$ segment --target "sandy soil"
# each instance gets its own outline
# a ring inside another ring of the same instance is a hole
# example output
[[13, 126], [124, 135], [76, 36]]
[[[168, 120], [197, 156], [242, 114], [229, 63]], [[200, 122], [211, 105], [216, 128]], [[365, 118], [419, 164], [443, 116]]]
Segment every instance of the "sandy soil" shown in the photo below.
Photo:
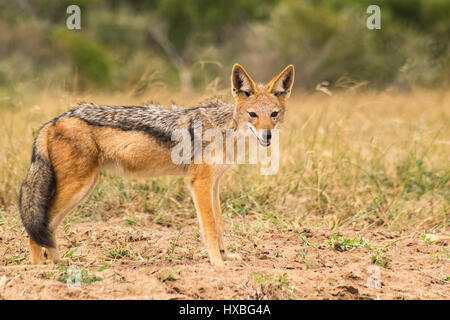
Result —
[[[360, 231], [359, 235], [365, 239], [360, 246], [340, 246], [342, 238], [360, 239], [355, 232], [334, 232], [329, 230], [309, 228], [287, 229], [272, 225], [255, 232], [234, 232], [232, 226], [240, 221], [236, 219], [228, 222], [225, 240], [231, 250], [240, 256], [243, 260], [228, 261], [224, 267], [215, 267], [210, 264], [199, 237], [196, 218], [187, 218], [177, 226], [166, 226], [149, 222], [144, 225], [136, 225], [118, 217], [104, 221], [86, 222], [73, 224], [68, 228], [59, 230], [60, 252], [66, 256], [64, 265], [31, 266], [29, 261], [26, 234], [13, 231], [0, 235], [0, 297], [6, 299], [450, 299], [450, 270], [448, 241], [430, 243], [422, 239], [419, 232], [389, 232], [380, 227]], [[75, 267], [67, 269], [69, 263]], [[381, 265], [373, 264], [374, 259]], [[77, 278], [82, 282], [78, 287]], [[246, 221], [247, 226], [253, 221]]]

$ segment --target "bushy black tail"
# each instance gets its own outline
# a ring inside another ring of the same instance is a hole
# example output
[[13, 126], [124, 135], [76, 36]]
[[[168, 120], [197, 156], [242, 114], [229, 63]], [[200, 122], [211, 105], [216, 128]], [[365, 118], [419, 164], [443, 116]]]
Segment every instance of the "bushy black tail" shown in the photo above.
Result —
[[56, 184], [56, 178], [53, 167], [46, 158], [37, 151], [36, 145], [34, 145], [30, 168], [26, 177], [21, 186], [19, 200], [19, 208], [22, 222], [28, 234], [38, 245], [49, 248], [54, 248], [55, 246], [52, 233], [49, 228], [49, 216], [48, 214], [51, 201], [55, 192]]

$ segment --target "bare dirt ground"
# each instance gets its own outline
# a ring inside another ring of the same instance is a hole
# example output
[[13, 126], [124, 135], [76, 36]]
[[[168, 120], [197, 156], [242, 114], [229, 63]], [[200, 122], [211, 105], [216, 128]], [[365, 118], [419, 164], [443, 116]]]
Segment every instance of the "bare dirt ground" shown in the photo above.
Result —
[[[225, 240], [230, 250], [241, 256], [242, 260], [228, 261], [224, 267], [215, 267], [210, 264], [198, 234], [197, 219], [185, 217], [184, 222], [178, 226], [167, 226], [150, 222], [143, 226], [122, 218], [115, 217], [108, 220], [77, 223], [59, 230], [60, 252], [65, 256], [63, 265], [30, 266], [26, 235], [14, 229], [0, 236], [0, 297], [4, 299], [450, 299], [450, 270], [448, 240], [433, 242], [428, 241], [418, 232], [389, 232], [381, 227], [368, 228], [357, 232], [340, 232], [317, 228], [305, 228], [291, 229], [269, 224], [257, 231], [252, 230], [237, 232], [231, 227], [242, 222], [240, 218], [228, 219]], [[251, 226], [253, 221], [246, 220], [244, 225]]]

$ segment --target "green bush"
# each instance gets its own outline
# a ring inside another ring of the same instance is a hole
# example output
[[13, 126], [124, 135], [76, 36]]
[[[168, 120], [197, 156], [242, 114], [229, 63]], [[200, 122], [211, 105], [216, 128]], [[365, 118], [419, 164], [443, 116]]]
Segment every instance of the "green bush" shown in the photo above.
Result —
[[107, 86], [111, 81], [111, 75], [112, 63], [108, 55], [108, 52], [100, 45], [87, 38], [84, 34], [63, 29], [57, 29], [54, 33], [55, 40], [69, 55], [74, 68], [74, 72], [77, 72], [81, 78], [80, 79], [82, 86], [86, 80], [87, 81], [100, 86]]
[[[370, 88], [425, 86], [446, 87], [450, 82], [450, 51], [448, 37], [450, 31], [449, 0], [441, 0], [258, 0], [181, 1], [175, 0], [147, 1], [135, 0], [127, 2], [100, 0], [91, 1], [49, 0], [26, 0], [19, 2], [0, 2], [0, 28], [4, 31], [0, 35], [0, 87], [11, 87], [20, 82], [32, 83], [38, 88], [49, 83], [59, 85], [76, 81], [79, 89], [87, 88], [91, 85], [108, 90], [127, 90], [129, 86], [142, 93], [155, 79], [177, 89], [183, 85], [181, 74], [190, 74], [190, 86], [202, 90], [206, 88], [220, 89], [228, 86], [229, 69], [233, 63], [240, 62], [253, 71], [257, 78], [269, 78], [287, 64], [293, 63], [299, 72], [295, 85], [311, 89], [325, 80], [335, 87], [347, 87], [364, 81]], [[81, 7], [81, 31], [65, 29], [66, 9], [72, 3]], [[367, 7], [373, 3], [381, 7], [381, 30], [368, 30], [366, 26]]]

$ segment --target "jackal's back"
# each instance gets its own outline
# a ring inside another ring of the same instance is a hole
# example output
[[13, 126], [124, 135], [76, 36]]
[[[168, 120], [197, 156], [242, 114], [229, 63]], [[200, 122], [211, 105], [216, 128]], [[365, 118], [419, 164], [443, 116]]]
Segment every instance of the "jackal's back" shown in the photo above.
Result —
[[172, 145], [171, 138], [172, 133], [178, 129], [191, 129], [195, 121], [201, 121], [205, 127], [224, 128], [230, 123], [233, 113], [233, 105], [228, 104], [219, 99], [211, 99], [195, 107], [187, 109], [179, 108], [165, 109], [157, 105], [131, 106], [103, 106], [92, 104], [81, 104], [76, 108], [63, 114], [52, 121], [55, 123], [66, 118], [74, 117], [84, 121], [91, 126], [114, 128], [123, 131], [136, 131], [145, 133], [156, 139], [159, 142], [166, 145]]

